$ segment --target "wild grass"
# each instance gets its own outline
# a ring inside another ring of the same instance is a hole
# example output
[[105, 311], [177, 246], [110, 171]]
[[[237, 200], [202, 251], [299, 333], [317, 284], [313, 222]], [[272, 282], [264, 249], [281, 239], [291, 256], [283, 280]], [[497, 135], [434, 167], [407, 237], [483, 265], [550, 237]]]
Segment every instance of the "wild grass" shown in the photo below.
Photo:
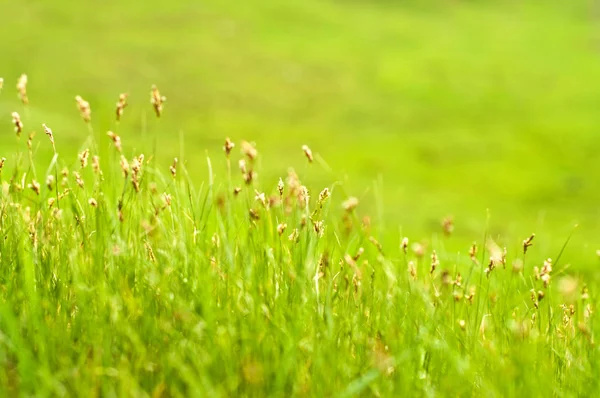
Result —
[[[596, 288], [569, 271], [560, 253], [545, 253], [537, 248], [538, 239], [524, 230], [521, 237], [498, 238], [485, 231], [462, 244], [465, 254], [445, 250], [445, 242], [453, 237], [454, 220], [444, 219], [440, 228], [443, 238], [414, 237], [375, 227], [360, 202], [334, 180], [327, 186], [304, 186], [302, 174], [291, 169], [278, 180], [261, 180], [261, 165], [266, 163], [254, 143], [226, 140], [221, 157], [206, 158], [209, 172], [205, 179], [191, 178], [184, 158], [160, 165], [151, 153], [143, 154], [115, 133], [94, 135], [90, 105], [79, 96], [76, 104], [90, 133], [76, 159], [63, 158], [55, 149], [61, 139], [60, 126], [26, 126], [46, 134], [30, 135], [26, 145], [19, 141], [19, 152], [2, 157], [0, 213], [0, 386], [2, 396], [136, 396], [567, 396], [592, 395], [598, 391]], [[323, 160], [306, 145], [284, 156], [306, 157], [308, 167], [319, 168]], [[153, 85], [151, 104], [157, 116], [169, 111], [164, 98]], [[51, 146], [54, 156], [50, 164], [36, 164], [36, 147]], [[120, 95], [115, 118], [126, 117], [127, 94]], [[215, 179], [211, 163], [225, 163], [228, 173]], [[19, 134], [24, 123], [13, 113], [13, 125]], [[100, 147], [109, 155], [100, 159]]]

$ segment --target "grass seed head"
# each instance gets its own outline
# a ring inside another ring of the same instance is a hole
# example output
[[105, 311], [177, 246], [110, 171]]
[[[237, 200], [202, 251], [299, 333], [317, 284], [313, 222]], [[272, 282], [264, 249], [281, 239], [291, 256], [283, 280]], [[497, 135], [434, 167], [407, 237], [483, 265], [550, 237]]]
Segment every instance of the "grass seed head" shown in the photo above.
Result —
[[303, 145], [302, 148], [303, 151], [309, 162], [312, 163], [313, 161], [313, 155], [311, 150], [307, 145]]
[[41, 186], [40, 183], [35, 180], [31, 180], [33, 181], [27, 186], [38, 195], [40, 194], [40, 190]]
[[287, 227], [287, 224], [285, 223], [280, 223], [277, 227], [277, 231], [280, 236], [284, 233]]
[[160, 118], [161, 115], [163, 110], [163, 104], [166, 100], [166, 97], [161, 95], [156, 85], [152, 85], [151, 90], [151, 103], [153, 107], [157, 117]]
[[535, 234], [531, 234], [531, 236], [524, 240], [523, 243], [523, 252], [525, 255], [529, 247], [533, 245], [533, 239], [535, 238]]
[[81, 96], [77, 95], [75, 98], [76, 102], [77, 102], [77, 106], [80, 112], [81, 116], [84, 121], [84, 122], [89, 123], [91, 120], [91, 108], [89, 104], [89, 102], [85, 101]]
[[11, 117], [12, 115], [12, 122], [14, 126], [15, 131], [18, 137], [19, 136], [20, 136], [23, 130], [23, 124], [19, 114], [16, 112], [12, 112]]
[[409, 239], [406, 237], [404, 237], [401, 242], [401, 243], [400, 247], [404, 254], [407, 254], [409, 242]]
[[108, 131], [107, 134], [112, 140], [115, 147], [120, 154], [122, 151], [122, 146], [120, 137], [113, 132], [112, 131]]
[[3, 157], [1, 158], [0, 159], [0, 170], [2, 170], [4, 166], [6, 160], [7, 159]]
[[229, 137], [227, 137], [225, 141], [225, 143], [223, 149], [225, 153], [228, 159], [232, 150], [235, 146], [235, 144], [231, 141]]
[[53, 147], [54, 151], [55, 152], [56, 152], [55, 143], [53, 133], [51, 129], [45, 124], [42, 124], [42, 126], [46, 135], [47, 135]]
[[251, 162], [255, 160], [258, 155], [258, 153], [254, 145], [253, 145], [246, 141], [242, 141], [241, 146], [242, 153], [248, 158]]
[[431, 259], [430, 274], [434, 274], [433, 273], [439, 265], [440, 263], [437, 255], [435, 250], [433, 250], [431, 255]]
[[80, 188], [83, 188], [84, 186], [84, 182], [81, 176], [78, 172], [73, 172], [74, 177], [77, 184]]
[[98, 207], [98, 203], [97, 202], [94, 198], [90, 198], [88, 201], [88, 204], [93, 207], [96, 208]]
[[130, 167], [129, 163], [126, 158], [122, 155], [121, 154], [120, 163], [120, 167], [124, 178], [126, 179], [128, 176], [129, 175]]
[[123, 117], [124, 110], [127, 106], [128, 105], [127, 101], [128, 95], [127, 93], [123, 93], [119, 95], [119, 99], [116, 105], [116, 120], [120, 122], [122, 115]]
[[359, 202], [359, 200], [355, 197], [349, 197], [349, 198], [345, 200], [342, 204], [342, 206], [346, 212], [351, 212], [358, 206]]
[[280, 177], [278, 183], [277, 187], [279, 194], [280, 198], [284, 197], [283, 196], [284, 190], [284, 183], [282, 179]]
[[169, 167], [170, 173], [175, 180], [177, 172], [177, 168], [178, 158], [174, 158], [173, 164]]
[[85, 149], [83, 152], [78, 155], [81, 166], [82, 170], [83, 169], [86, 167], [87, 167], [89, 156], [89, 149]]
[[27, 88], [28, 78], [26, 74], [22, 74], [19, 78], [17, 84], [17, 89], [18, 95], [23, 104], [25, 105], [29, 104], [29, 101], [27, 93]]
[[100, 172], [100, 159], [98, 155], [94, 155], [92, 158], [92, 168], [94, 172], [94, 173], [99, 174]]
[[330, 192], [328, 188], [326, 187], [320, 192], [318, 200], [319, 205], [322, 205], [330, 196]]
[[417, 279], [417, 269], [415, 264], [412, 260], [408, 262], [408, 271], [412, 278], [415, 280]]
[[454, 221], [452, 217], [448, 216], [449, 217], [445, 217], [442, 221], [441, 224], [443, 231], [446, 236], [450, 236], [454, 230]]
[[46, 185], [49, 190], [52, 190], [54, 185], [55, 179], [53, 175], [48, 175], [46, 178]]

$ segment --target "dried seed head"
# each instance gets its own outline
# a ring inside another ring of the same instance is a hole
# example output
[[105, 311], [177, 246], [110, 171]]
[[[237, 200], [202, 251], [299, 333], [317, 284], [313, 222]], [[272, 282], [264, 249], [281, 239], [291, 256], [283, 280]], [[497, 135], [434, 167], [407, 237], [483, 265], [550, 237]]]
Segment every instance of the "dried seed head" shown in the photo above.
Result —
[[78, 95], [75, 97], [76, 103], [77, 101], [77, 106], [80, 112], [81, 116], [84, 121], [84, 122], [89, 123], [91, 120], [91, 109], [89, 103], [82, 98], [82, 97]]
[[152, 104], [155, 111], [157, 117], [160, 118], [161, 115], [163, 110], [163, 104], [166, 100], [166, 97], [162, 96], [161, 95], [156, 85], [153, 85], [151, 89], [151, 104]]
[[46, 178], [46, 185], [49, 190], [52, 190], [54, 185], [55, 179], [53, 175], [48, 175]]
[[56, 152], [55, 145], [55, 143], [52, 130], [45, 124], [41, 124], [44, 129], [45, 134], [48, 136], [51, 143], [55, 152]]
[[441, 223], [442, 228], [444, 233], [446, 236], [450, 236], [454, 230], [454, 223], [453, 218], [449, 216], [449, 217], [444, 218]]
[[163, 194], [163, 199], [165, 203], [166, 206], [171, 206], [172, 200], [172, 198], [170, 194], [166, 193]]
[[85, 149], [83, 152], [78, 155], [81, 165], [81, 167], [82, 169], [86, 167], [88, 163], [89, 155], [89, 149]]
[[322, 205], [330, 196], [330, 192], [328, 188], [325, 188], [320, 192], [318, 201], [319, 205]]
[[173, 164], [169, 167], [169, 169], [173, 178], [176, 178], [177, 168], [178, 158], [174, 158]]
[[414, 261], [410, 260], [408, 264], [408, 270], [413, 280], [416, 280], [417, 278], [417, 269], [415, 264]]
[[120, 154], [122, 151], [122, 146], [120, 137], [111, 131], [108, 131], [107, 134], [112, 140], [115, 147], [118, 151]]
[[238, 187], [236, 187], [233, 192], [235, 196], [239, 195], [239, 193], [240, 193], [242, 189]]
[[381, 243], [376, 239], [372, 236], [371, 237], [370, 235], [369, 240], [377, 249], [382, 255], [383, 253], [383, 251]]
[[317, 236], [321, 237], [325, 234], [324, 233], [325, 228], [324, 221], [320, 220], [322, 221], [313, 221], [313, 226], [314, 230], [317, 235]]
[[56, 199], [52, 197], [47, 200], [48, 208], [53, 208], [51, 207], [55, 204], [56, 200]]
[[31, 180], [33, 181], [29, 184], [28, 183], [28, 187], [36, 193], [36, 195], [39, 195], [40, 193], [40, 183], [35, 180]]
[[94, 198], [90, 198], [88, 201], [88, 204], [93, 207], [96, 208], [98, 207], [98, 203], [97, 202]]
[[359, 200], [357, 198], [353, 197], [350, 197], [342, 203], [342, 207], [348, 212], [352, 212], [358, 205], [359, 204]]
[[293, 242], [296, 243], [298, 242], [300, 237], [299, 232], [297, 228], [295, 228], [292, 233], [288, 236], [288, 239]]
[[81, 188], [85, 187], [84, 186], [84, 182], [81, 176], [78, 172], [73, 172], [74, 177], [78, 186]]
[[439, 265], [440, 263], [435, 250], [433, 250], [431, 256], [431, 263], [430, 274], [432, 274]]
[[412, 247], [413, 253], [414, 253], [416, 257], [420, 258], [424, 256], [425, 252], [425, 246], [422, 244], [418, 242], [414, 243], [413, 243]]
[[99, 174], [100, 172], [100, 160], [99, 156], [95, 155], [92, 158], [92, 168], [94, 172], [94, 173]]
[[405, 253], [403, 254], [407, 254], [408, 247], [409, 243], [409, 239], [406, 237], [404, 237], [401, 242], [401, 250]]
[[28, 78], [26, 74], [22, 74], [19, 78], [17, 84], [17, 89], [19, 97], [23, 104], [27, 105], [28, 103], [29, 105], [29, 100], [27, 94], [27, 88]]
[[3, 157], [1, 158], [0, 159], [0, 169], [1, 171], [4, 166], [6, 160], [7, 159]]
[[466, 330], [466, 324], [465, 320], [462, 320], [462, 319], [458, 321], [459, 326], [462, 331]]
[[309, 162], [312, 163], [313, 161], [313, 155], [311, 150], [307, 145], [303, 145], [302, 148], [303, 151]]
[[23, 124], [21, 120], [20, 115], [16, 112], [12, 112], [11, 117], [12, 115], [12, 122], [14, 126], [17, 136], [20, 136], [23, 130]]
[[543, 282], [544, 283], [544, 287], [547, 288], [550, 283], [551, 279], [551, 275], [550, 274], [552, 271], [552, 261], [549, 257], [548, 259], [544, 261], [544, 263], [540, 272], [540, 278]]
[[252, 162], [258, 155], [258, 153], [256, 149], [253, 145], [246, 141], [242, 141], [241, 144], [241, 149], [243, 154], [248, 157], [248, 159]]
[[124, 179], [128, 177], [130, 168], [129, 163], [126, 158], [122, 155], [121, 156], [120, 161], [120, 165]]
[[267, 202], [265, 193], [262, 193], [257, 190], [255, 190], [255, 200], [261, 202], [262, 206], [266, 208], [267, 206]]
[[523, 241], [523, 251], [525, 255], [529, 247], [533, 245], [533, 239], [535, 238], [535, 234], [531, 234], [531, 236]]
[[27, 144], [28, 150], [30, 150], [31, 151], [33, 146], [32, 141], [33, 143], [33, 137], [35, 136], [35, 132], [31, 132], [28, 137]]
[[116, 105], [116, 120], [119, 122], [124, 112], [124, 110], [127, 106], [128, 105], [127, 101], [128, 95], [127, 93], [123, 93], [119, 95], [119, 99]]
[[281, 198], [283, 197], [284, 189], [284, 183], [282, 179], [280, 177], [279, 180], [277, 187], [280, 197]]
[[227, 137], [225, 141], [225, 144], [223, 148], [227, 157], [229, 157], [232, 150], [235, 146], [235, 144], [231, 141], [229, 137]]
[[280, 223], [277, 227], [278, 234], [281, 236], [285, 231], [287, 227], [287, 224], [285, 223]]

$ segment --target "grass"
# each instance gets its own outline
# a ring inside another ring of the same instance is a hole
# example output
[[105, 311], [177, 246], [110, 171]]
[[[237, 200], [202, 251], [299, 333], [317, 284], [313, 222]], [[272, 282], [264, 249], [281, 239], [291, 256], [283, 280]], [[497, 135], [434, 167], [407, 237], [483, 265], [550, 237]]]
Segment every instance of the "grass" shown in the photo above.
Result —
[[[309, 1], [283, 3], [275, 0], [182, 2], [106, 2], [92, 13], [88, 4], [57, 1], [50, 5], [26, 0], [2, 6], [12, 12], [0, 25], [2, 37], [19, 38], [0, 42], [4, 88], [0, 95], [1, 157], [5, 157], [0, 214], [0, 383], [4, 395], [131, 395], [136, 396], [389, 395], [592, 395], [597, 390], [595, 334], [598, 232], [597, 141], [598, 66], [595, 11], [584, 2], [440, 1]], [[246, 185], [237, 164], [243, 139], [256, 143], [259, 157], [246, 160]], [[286, 180], [290, 165], [310, 192], [309, 207]], [[153, 82], [167, 98], [160, 120], [148, 100]], [[24, 107], [15, 95], [16, 80], [27, 72], [30, 104]], [[76, 94], [90, 102], [92, 123], [84, 123], [76, 109]], [[121, 92], [131, 94], [121, 122], [115, 121], [115, 102]], [[119, 135], [130, 172], [124, 179], [122, 158], [107, 130]], [[550, 285], [544, 288], [542, 268], [547, 257], [553, 259]], [[14, 139], [12, 113], [17, 111], [24, 126], [20, 139]], [[237, 144], [227, 161], [221, 149], [227, 135]], [[356, 210], [345, 211], [342, 204], [353, 195], [360, 200]], [[285, 206], [277, 205], [279, 177], [284, 179]], [[320, 210], [317, 197], [325, 186], [332, 192]], [[524, 255], [523, 240], [535, 232], [534, 244]], [[54, 131], [55, 148], [44, 134], [43, 122]], [[89, 149], [89, 165], [82, 169], [78, 155]], [[133, 169], [140, 166], [139, 192], [132, 183]], [[301, 149], [308, 143], [315, 160], [309, 164]], [[92, 170], [93, 156], [99, 156], [102, 176]], [[400, 244], [406, 235], [411, 240], [405, 254]], [[477, 256], [468, 255], [472, 242], [477, 241]], [[54, 176], [52, 191], [45, 186], [48, 175]], [[261, 192], [272, 206], [261, 205]], [[36, 133], [28, 150], [27, 136]], [[281, 237], [277, 227], [288, 224]]]
[[[548, 254], [533, 236], [522, 241], [491, 238], [488, 229], [472, 238], [480, 242], [458, 241], [465, 249], [462, 255], [445, 248], [453, 239], [453, 222], [446, 219], [443, 236], [428, 245], [372, 224], [358, 201], [333, 179], [326, 188], [302, 186], [303, 175], [320, 171], [309, 147], [299, 148], [290, 156], [305, 157], [307, 171], [299, 175], [292, 168], [280, 181], [260, 179], [260, 165], [268, 163], [250, 142], [240, 142], [241, 160], [233, 142], [225, 142], [226, 153], [216, 159], [206, 158], [209, 174], [200, 185], [189, 174], [184, 159], [163, 166], [151, 155], [123, 151], [115, 135], [96, 143], [90, 123], [89, 136], [77, 159], [64, 158], [56, 152], [49, 166], [37, 162], [33, 147], [60, 147], [61, 135], [45, 125], [46, 137], [35, 138], [3, 164], [0, 215], [0, 282], [0, 389], [4, 395], [71, 396], [401, 396], [408, 395], [565, 396], [589, 394], [597, 390], [596, 305], [595, 293], [580, 276], [569, 274], [562, 252]], [[221, 163], [229, 171], [225, 177], [215, 178], [211, 166]], [[87, 120], [87, 103], [78, 98], [82, 117]], [[392, 246], [380, 243], [382, 235], [397, 240]], [[107, 156], [95, 158], [103, 146]]]

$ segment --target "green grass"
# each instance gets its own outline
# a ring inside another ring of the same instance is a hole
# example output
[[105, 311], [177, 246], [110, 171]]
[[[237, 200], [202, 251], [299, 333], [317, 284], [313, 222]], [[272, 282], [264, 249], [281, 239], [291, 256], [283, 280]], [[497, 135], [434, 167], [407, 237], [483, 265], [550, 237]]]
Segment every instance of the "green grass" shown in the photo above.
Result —
[[[537, 312], [529, 298], [534, 267], [563, 253], [553, 272], [589, 284], [593, 300], [598, 280], [598, 200], [598, 83], [597, 10], [586, 2], [448, 1], [297, 1], [105, 2], [100, 6], [63, 1], [46, 2], [0, 2], [1, 9], [10, 10], [0, 24], [0, 72], [5, 84], [0, 96], [0, 157], [7, 157], [1, 181], [22, 184], [23, 193], [13, 187], [1, 199], [0, 364], [5, 368], [0, 384], [11, 392], [88, 395], [90, 388], [103, 395], [166, 389], [164, 394], [273, 395], [424, 395], [433, 394], [544, 395], [590, 394], [595, 388], [596, 348], [577, 327], [581, 321], [595, 334], [595, 323], [583, 320], [584, 303], [578, 299], [571, 332], [564, 334], [559, 304], [569, 301], [556, 291], [548, 291]], [[294, 167], [315, 198], [324, 186], [333, 190], [331, 206], [323, 210], [327, 234], [318, 240], [307, 225], [297, 245], [286, 240], [303, 211], [260, 210], [261, 220], [248, 220], [248, 208], [255, 207], [253, 187], [246, 187], [239, 198], [230, 197], [232, 186], [243, 184], [237, 170], [238, 146], [232, 154], [232, 185], [221, 148], [226, 137], [256, 142], [259, 152], [257, 189], [273, 193], [278, 180]], [[62, 219], [55, 221], [46, 201], [53, 194], [43, 188], [39, 197], [26, 188], [34, 177], [43, 184], [47, 174], [78, 168], [77, 154], [87, 147], [101, 158], [105, 181], [85, 169], [85, 190], [78, 189], [71, 173], [67, 181], [74, 191], [61, 200]], [[110, 129], [122, 137], [125, 156], [147, 155], [141, 193], [120, 178], [119, 158], [105, 133]], [[460, 272], [477, 290], [473, 304], [451, 302], [451, 287], [441, 288], [441, 272]], [[403, 235], [426, 245], [426, 256], [418, 262], [419, 280], [410, 282], [399, 243]], [[484, 235], [509, 250], [508, 270], [494, 270], [490, 279], [481, 276], [490, 254], [483, 255]], [[352, 231], [345, 233], [341, 202], [351, 195], [361, 199]], [[339, 261], [365, 247], [360, 263], [362, 278], [357, 294], [353, 292], [353, 271]], [[163, 118], [156, 120], [149, 102], [150, 85], [156, 84], [167, 97]], [[533, 232], [537, 233], [522, 274], [510, 273], [513, 260], [522, 255], [522, 241]], [[14, 86], [20, 73], [28, 73], [30, 105], [25, 108], [16, 98]], [[86, 127], [75, 108], [75, 94], [91, 102], [93, 123]], [[317, 295], [313, 278], [321, 254], [328, 253], [331, 261]], [[122, 123], [114, 121], [114, 105], [120, 92], [131, 93]], [[58, 169], [48, 167], [55, 155], [40, 126], [44, 122], [55, 131]], [[19, 112], [26, 128], [20, 140], [15, 140], [10, 113]], [[467, 253], [472, 241], [479, 242], [482, 265], [474, 267]], [[428, 278], [429, 256], [434, 248], [442, 261], [432, 280]], [[172, 206], [152, 217], [164, 191], [174, 196]], [[439, 222], [450, 214], [456, 225], [451, 237], [444, 236]], [[513, 331], [535, 312], [537, 318], [520, 340]], [[42, 219], [33, 223], [40, 241], [34, 248], [27, 233], [39, 209]], [[307, 143], [315, 153], [315, 164], [308, 165], [299, 148]], [[178, 178], [172, 182], [167, 169], [175, 156], [180, 159]], [[278, 222], [289, 223], [283, 240], [275, 233]], [[383, 246], [383, 257], [367, 239], [373, 235]], [[125, 220], [119, 223], [116, 206], [123, 199]], [[26, 137], [35, 131], [31, 156], [26, 149]], [[380, 365], [388, 359], [396, 371], [388, 375]], [[371, 220], [370, 231], [358, 228], [365, 215]], [[490, 323], [483, 337], [478, 331], [483, 317]], [[98, 210], [86, 204], [91, 196], [99, 202]], [[158, 194], [150, 193], [150, 182], [157, 183]], [[214, 232], [221, 246], [212, 245]], [[217, 210], [223, 199], [227, 211]], [[157, 262], [148, 258], [150, 246]], [[29, 206], [30, 221], [22, 215]]]
[[[343, 187], [332, 181], [326, 191], [317, 187], [307, 190], [291, 170], [283, 183], [252, 181], [246, 184], [235, 168], [231, 177], [214, 178], [212, 173], [199, 186], [179, 164], [174, 178], [151, 158], [130, 155], [125, 175], [118, 151], [112, 147], [100, 170], [57, 156], [49, 167], [23, 160], [10, 170], [5, 163], [2, 176], [0, 271], [0, 388], [2, 395], [77, 396], [401, 396], [409, 395], [498, 396], [574, 396], [596, 392], [598, 358], [594, 338], [597, 332], [595, 291], [586, 294], [585, 280], [564, 274], [568, 268], [560, 251], [554, 259], [549, 286], [545, 286], [542, 265], [547, 255], [536, 240], [525, 255], [522, 243], [479, 236], [479, 254], [461, 255], [445, 249], [455, 238], [450, 235], [422, 248], [401, 243], [403, 236], [392, 230], [381, 230], [365, 221], [362, 207], [348, 208]], [[35, 174], [41, 180], [44, 175], [59, 175], [54, 185], [33, 190]], [[269, 162], [261, 156], [256, 159], [247, 158], [246, 169], [256, 171], [257, 164]], [[224, 156], [206, 160], [209, 166], [230, 163]], [[381, 245], [379, 236], [397, 239], [395, 245]], [[34, 159], [33, 151], [16, 155], [17, 159]], [[512, 248], [503, 256], [501, 245]], [[457, 242], [467, 250], [470, 242]]]

